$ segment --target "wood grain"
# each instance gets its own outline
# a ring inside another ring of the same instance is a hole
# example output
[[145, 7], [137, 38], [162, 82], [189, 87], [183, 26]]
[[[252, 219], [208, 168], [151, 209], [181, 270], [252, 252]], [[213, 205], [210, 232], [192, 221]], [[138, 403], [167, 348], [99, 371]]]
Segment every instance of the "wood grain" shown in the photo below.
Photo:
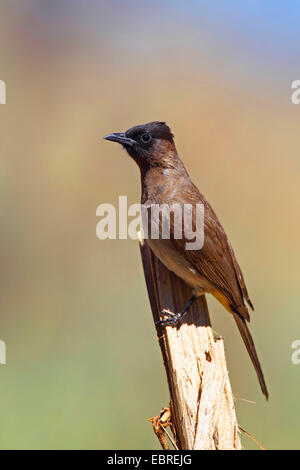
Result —
[[[241, 450], [241, 445], [233, 398], [226, 363], [223, 339], [215, 339], [211, 326], [205, 297], [203, 295], [192, 307], [178, 327], [170, 327], [162, 328], [156, 325], [157, 334], [168, 381], [172, 415], [176, 431], [176, 442], [179, 449], [216, 450], [229, 449]], [[145, 240], [140, 245], [144, 271], [154, 323], [159, 320], [161, 310], [168, 309], [173, 312], [177, 312], [181, 310], [192, 293], [190, 288], [180, 279], [166, 268], [155, 256], [148, 246]]]

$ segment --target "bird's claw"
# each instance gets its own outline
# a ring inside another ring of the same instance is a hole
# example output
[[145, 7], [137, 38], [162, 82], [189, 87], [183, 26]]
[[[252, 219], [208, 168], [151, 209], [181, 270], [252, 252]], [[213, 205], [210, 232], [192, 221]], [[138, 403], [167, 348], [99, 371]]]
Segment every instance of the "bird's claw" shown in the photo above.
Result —
[[176, 325], [180, 319], [181, 317], [181, 313], [174, 313], [166, 309], [165, 309], [161, 311], [161, 313], [162, 315], [168, 317], [163, 319], [156, 322], [156, 325], [163, 326], [169, 326]]
[[171, 318], [175, 315], [176, 315], [175, 313], [167, 309], [163, 309], [161, 312], [161, 315], [164, 316]]

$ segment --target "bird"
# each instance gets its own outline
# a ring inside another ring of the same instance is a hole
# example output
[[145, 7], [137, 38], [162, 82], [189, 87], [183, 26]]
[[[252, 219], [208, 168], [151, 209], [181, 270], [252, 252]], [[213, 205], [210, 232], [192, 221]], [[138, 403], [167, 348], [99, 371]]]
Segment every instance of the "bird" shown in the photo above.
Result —
[[267, 400], [269, 396], [263, 373], [252, 337], [247, 324], [250, 320], [249, 309], [254, 310], [253, 304], [250, 299], [243, 276], [232, 247], [222, 225], [211, 206], [192, 181], [176, 149], [174, 137], [170, 128], [164, 121], [154, 121], [149, 123], [135, 126], [124, 132], [113, 133], [106, 135], [104, 139], [121, 144], [140, 169], [141, 183], [141, 204], [149, 210], [153, 205], [175, 205], [182, 207], [189, 204], [192, 208], [201, 203], [204, 208], [204, 236], [203, 243], [200, 249], [186, 249], [186, 240], [184, 235], [180, 238], [175, 238], [175, 230], [174, 217], [170, 222], [170, 239], [163, 238], [160, 229], [158, 237], [148, 238], [147, 242], [155, 255], [169, 270], [173, 272], [193, 289], [193, 294], [180, 313], [164, 312], [164, 318], [158, 322], [163, 326], [178, 325], [191, 306], [199, 296], [206, 294], [212, 294], [234, 318], [256, 372], [261, 389]]

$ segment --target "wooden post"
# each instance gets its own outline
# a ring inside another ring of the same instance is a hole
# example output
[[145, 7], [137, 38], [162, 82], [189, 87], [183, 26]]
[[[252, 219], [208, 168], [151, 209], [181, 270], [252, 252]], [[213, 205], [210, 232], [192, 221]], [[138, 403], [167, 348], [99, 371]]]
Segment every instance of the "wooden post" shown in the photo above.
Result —
[[[172, 418], [175, 429], [176, 444], [179, 449], [198, 450], [219, 450], [223, 449], [240, 450], [241, 446], [232, 393], [226, 364], [223, 339], [215, 339], [211, 326], [205, 297], [203, 295], [191, 308], [178, 328], [169, 326], [165, 328], [156, 325], [158, 338], [169, 386]], [[145, 240], [140, 245], [144, 271], [154, 322], [159, 321], [161, 310], [168, 309], [173, 312], [177, 312], [181, 310], [191, 295], [191, 290], [184, 282], [171, 272], [157, 259], [148, 246]]]

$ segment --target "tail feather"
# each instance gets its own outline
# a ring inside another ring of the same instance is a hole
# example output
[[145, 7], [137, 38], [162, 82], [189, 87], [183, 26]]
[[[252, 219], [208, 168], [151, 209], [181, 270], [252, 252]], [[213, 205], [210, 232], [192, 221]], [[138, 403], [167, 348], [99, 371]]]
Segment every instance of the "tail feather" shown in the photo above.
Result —
[[264, 377], [258, 357], [256, 351], [254, 343], [252, 337], [248, 328], [245, 320], [239, 313], [233, 312], [233, 315], [241, 335], [250, 357], [257, 374], [261, 389], [267, 400], [269, 396], [267, 388], [265, 382]]

